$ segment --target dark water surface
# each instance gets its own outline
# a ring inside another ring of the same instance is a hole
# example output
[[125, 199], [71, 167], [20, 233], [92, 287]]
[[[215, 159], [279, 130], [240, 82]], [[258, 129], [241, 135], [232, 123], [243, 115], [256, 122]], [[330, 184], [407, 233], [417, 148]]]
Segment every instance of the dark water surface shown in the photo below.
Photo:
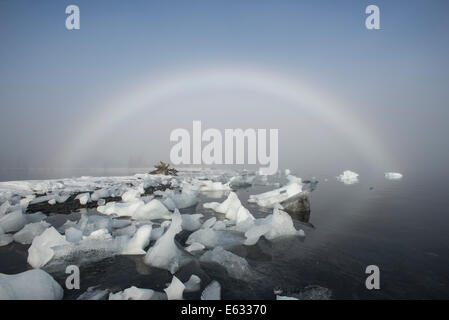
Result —
[[[193, 272], [201, 277], [203, 288], [213, 278], [222, 284], [222, 298], [227, 299], [275, 299], [273, 289], [281, 289], [284, 295], [299, 296], [314, 286], [320, 286], [321, 290], [312, 291], [320, 297], [329, 297], [333, 299], [449, 299], [449, 220], [448, 213], [449, 203], [445, 178], [407, 175], [401, 181], [387, 181], [382, 176], [370, 177], [362, 175], [359, 184], [345, 185], [330, 177], [328, 181], [321, 179], [316, 190], [311, 193], [311, 215], [292, 215], [296, 228], [302, 228], [306, 234], [306, 238], [292, 237], [269, 241], [262, 239], [254, 246], [239, 246], [230, 250], [247, 259], [254, 273], [254, 278], [239, 280], [230, 278], [222, 268], [201, 264], [196, 260], [177, 272], [177, 276], [185, 282]], [[169, 272], [143, 265], [143, 256], [116, 256], [99, 262], [81, 265], [81, 290], [65, 290], [65, 298], [77, 298], [87, 287], [95, 285], [115, 291], [133, 286], [163, 290], [172, 277]], [[13, 244], [0, 248], [0, 273], [17, 273], [29, 268], [26, 263], [28, 246]], [[256, 186], [236, 191], [242, 202], [257, 218], [268, 214], [255, 205], [245, 202], [250, 195], [273, 189], [275, 187]], [[367, 290], [365, 286], [365, 268], [369, 265], [377, 265], [380, 269], [380, 290]], [[211, 214], [202, 210], [202, 202], [221, 201], [227, 196], [216, 199], [204, 194], [196, 208], [183, 210], [187, 212], [204, 212], [207, 218]], [[66, 275], [62, 270], [51, 273], [63, 287]], [[198, 299], [200, 292], [185, 295], [186, 298]], [[177, 239], [182, 243], [187, 235], [182, 233]]]

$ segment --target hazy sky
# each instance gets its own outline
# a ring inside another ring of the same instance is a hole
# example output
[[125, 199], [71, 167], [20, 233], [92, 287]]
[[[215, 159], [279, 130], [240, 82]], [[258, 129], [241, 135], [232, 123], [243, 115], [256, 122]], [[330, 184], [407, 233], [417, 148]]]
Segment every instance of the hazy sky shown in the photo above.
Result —
[[[0, 0], [0, 164], [0, 168], [35, 167], [87, 167], [148, 165], [160, 159], [169, 160], [170, 131], [181, 126], [191, 130], [192, 120], [201, 120], [206, 127], [227, 128], [279, 128], [279, 166], [314, 171], [366, 168], [370, 151], [362, 151], [354, 139], [361, 141], [370, 134], [383, 148], [381, 170], [411, 171], [427, 167], [447, 172], [449, 157], [449, 104], [449, 2], [443, 1], [232, 1], [42, 1]], [[237, 78], [247, 74], [260, 74], [266, 84], [273, 80], [281, 93], [284, 83], [308, 93], [312, 91], [332, 109], [334, 103], [358, 124], [346, 120], [330, 126], [328, 119], [306, 100], [300, 105], [281, 94], [266, 92], [260, 86], [216, 85], [167, 93], [162, 98], [150, 101], [145, 97], [133, 100], [133, 96], [151, 92], [160, 83], [175, 83], [180, 76], [186, 81], [197, 72], [203, 75], [225, 73]], [[70, 4], [78, 5], [81, 12], [81, 30], [68, 31], [65, 27], [65, 7]], [[365, 7], [373, 3], [380, 7], [381, 30], [366, 30], [365, 25]], [[380, 154], [380, 149], [367, 140], [366, 148]], [[108, 123], [108, 117], [115, 114], [120, 120]], [[137, 101], [144, 107], [134, 108]]]

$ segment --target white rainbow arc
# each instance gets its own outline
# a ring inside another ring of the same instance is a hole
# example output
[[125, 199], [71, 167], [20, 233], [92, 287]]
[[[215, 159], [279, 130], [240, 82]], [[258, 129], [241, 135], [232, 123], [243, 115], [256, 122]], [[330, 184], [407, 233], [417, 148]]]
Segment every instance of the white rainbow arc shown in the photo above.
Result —
[[81, 125], [79, 131], [66, 145], [57, 158], [60, 164], [64, 164], [68, 167], [74, 167], [83, 155], [89, 152], [94, 145], [104, 136], [106, 132], [131, 115], [143, 109], [157, 106], [158, 102], [180, 95], [197, 91], [199, 92], [214, 88], [233, 88], [246, 89], [274, 96], [296, 104], [300, 108], [304, 108], [332, 126], [347, 137], [348, 141], [364, 156], [367, 162], [375, 168], [389, 166], [392, 162], [379, 139], [366, 122], [348, 111], [333, 99], [327, 93], [308, 87], [304, 82], [277, 74], [243, 69], [243, 68], [211, 68], [174, 74], [162, 78], [145, 81], [142, 85], [128, 92], [119, 98], [115, 98], [102, 109], [98, 115], [92, 117]]

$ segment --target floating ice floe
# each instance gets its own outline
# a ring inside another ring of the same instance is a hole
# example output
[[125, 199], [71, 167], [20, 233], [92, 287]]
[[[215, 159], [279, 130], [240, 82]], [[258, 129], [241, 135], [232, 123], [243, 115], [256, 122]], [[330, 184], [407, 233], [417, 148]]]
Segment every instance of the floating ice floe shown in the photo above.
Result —
[[345, 170], [342, 174], [337, 177], [337, 179], [347, 185], [354, 184], [359, 182], [358, 178], [359, 176], [359, 174], [349, 170]]
[[221, 300], [221, 288], [220, 284], [216, 281], [214, 280], [204, 289], [201, 295], [201, 300]]
[[401, 173], [391, 172], [386, 172], [385, 174], [385, 178], [389, 180], [398, 180], [402, 179], [403, 175]]
[[63, 296], [63, 289], [49, 274], [44, 271], [39, 269], [35, 269], [13, 275], [0, 274], [0, 300], [60, 300]]
[[176, 208], [172, 218], [172, 222], [167, 230], [148, 251], [144, 259], [145, 264], [149, 265], [170, 271], [173, 275], [176, 271], [190, 260], [185, 254], [182, 249], [178, 248], [174, 238], [182, 229], [182, 219], [179, 212]]
[[207, 263], [215, 263], [225, 268], [229, 276], [233, 278], [240, 279], [244, 279], [253, 276], [249, 266], [248, 262], [243, 258], [232, 253], [232, 252], [225, 250], [221, 247], [217, 247], [212, 250], [205, 252], [200, 258], [200, 262]]
[[284, 201], [301, 193], [303, 185], [301, 179], [291, 175], [287, 175], [288, 183], [284, 186], [280, 188], [271, 191], [256, 195], [250, 195], [248, 202], [253, 203], [257, 203], [259, 206], [272, 208], [276, 203], [280, 203]]

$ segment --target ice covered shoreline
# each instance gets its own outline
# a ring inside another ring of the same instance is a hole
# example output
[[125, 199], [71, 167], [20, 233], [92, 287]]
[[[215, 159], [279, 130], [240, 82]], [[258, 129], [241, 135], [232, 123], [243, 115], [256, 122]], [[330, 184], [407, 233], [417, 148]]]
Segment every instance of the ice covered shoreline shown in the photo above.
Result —
[[[187, 264], [214, 265], [224, 269], [231, 277], [241, 278], [253, 274], [250, 267], [243, 273], [238, 270], [247, 264], [246, 260], [228, 250], [236, 246], [254, 245], [261, 237], [271, 240], [287, 236], [305, 236], [304, 231], [295, 229], [291, 219], [278, 203], [302, 193], [302, 180], [289, 175], [285, 186], [252, 172], [212, 171], [184, 171], [178, 177], [144, 174], [121, 177], [86, 177], [63, 179], [0, 182], [0, 245], [6, 246], [15, 241], [28, 246], [28, 264], [37, 270], [42, 269], [52, 274], [59, 272], [65, 261], [78, 261], [93, 259], [99, 260], [117, 255], [133, 255], [152, 268], [164, 269], [174, 275]], [[259, 196], [268, 203], [259, 201], [258, 205], [274, 208], [271, 215], [257, 219], [244, 207], [233, 190], [254, 185], [261, 184], [275, 190]], [[158, 298], [183, 297], [177, 290], [183, 286], [176, 285], [175, 293], [150, 294], [149, 289], [130, 288], [121, 295], [110, 292], [110, 298]], [[208, 207], [209, 213], [216, 212], [214, 217], [206, 219], [203, 214], [190, 211], [197, 205], [199, 193], [224, 200]], [[53, 215], [69, 214], [80, 211], [80, 219], [76, 221], [68, 220], [62, 225], [55, 227], [46, 220]], [[204, 283], [202, 298], [220, 297], [220, 284], [212, 279], [211, 283]], [[99, 297], [91, 287], [86, 296]], [[184, 233], [184, 242], [178, 237]], [[230, 269], [229, 264], [239, 266]], [[178, 212], [188, 209], [189, 213]], [[290, 192], [285, 194], [286, 187]]]

